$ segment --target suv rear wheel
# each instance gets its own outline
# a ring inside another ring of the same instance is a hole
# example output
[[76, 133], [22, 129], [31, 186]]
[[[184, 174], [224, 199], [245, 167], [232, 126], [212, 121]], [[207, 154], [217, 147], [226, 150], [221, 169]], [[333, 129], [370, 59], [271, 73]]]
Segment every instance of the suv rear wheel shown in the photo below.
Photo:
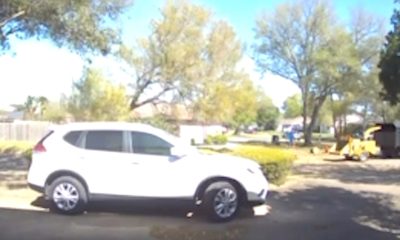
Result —
[[220, 222], [224, 222], [232, 220], [237, 214], [239, 210], [239, 196], [237, 191], [233, 185], [228, 182], [222, 181], [221, 182], [217, 182], [210, 185], [205, 192], [204, 201], [204, 208], [208, 217], [214, 221]]
[[68, 176], [64, 176], [58, 178], [52, 182], [49, 186], [49, 196], [52, 202], [52, 208], [58, 212], [65, 214], [78, 214], [83, 212], [88, 201], [86, 191], [82, 184], [76, 179], [72, 177]]

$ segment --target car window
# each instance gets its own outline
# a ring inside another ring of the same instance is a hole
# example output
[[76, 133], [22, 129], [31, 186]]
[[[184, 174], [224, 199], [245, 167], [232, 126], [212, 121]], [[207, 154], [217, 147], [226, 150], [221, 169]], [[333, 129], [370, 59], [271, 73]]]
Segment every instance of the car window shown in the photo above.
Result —
[[121, 131], [88, 131], [86, 137], [86, 139], [85, 148], [91, 150], [98, 150], [105, 151], [122, 152], [123, 150], [123, 132]]
[[64, 140], [69, 143], [75, 146], [79, 145], [78, 144], [78, 140], [82, 132], [83, 131], [72, 131], [68, 133], [64, 136]]
[[172, 145], [164, 140], [156, 136], [150, 134], [139, 132], [131, 132], [132, 140], [132, 146], [134, 153], [144, 154], [155, 155], [163, 155], [167, 156], [170, 155]]

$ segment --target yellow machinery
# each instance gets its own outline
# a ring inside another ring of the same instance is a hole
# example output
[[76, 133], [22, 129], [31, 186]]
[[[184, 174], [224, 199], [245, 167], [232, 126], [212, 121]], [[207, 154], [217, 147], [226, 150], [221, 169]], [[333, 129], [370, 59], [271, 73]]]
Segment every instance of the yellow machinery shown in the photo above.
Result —
[[356, 138], [351, 136], [347, 137], [347, 139], [344, 143], [340, 144], [340, 143], [334, 145], [330, 150], [331, 154], [333, 152], [338, 153], [343, 156], [347, 159], [356, 159], [361, 161], [365, 161], [371, 156], [375, 156], [380, 155], [382, 149], [378, 145], [375, 139], [374, 134], [382, 129], [382, 126], [379, 125], [366, 129], [361, 138]]

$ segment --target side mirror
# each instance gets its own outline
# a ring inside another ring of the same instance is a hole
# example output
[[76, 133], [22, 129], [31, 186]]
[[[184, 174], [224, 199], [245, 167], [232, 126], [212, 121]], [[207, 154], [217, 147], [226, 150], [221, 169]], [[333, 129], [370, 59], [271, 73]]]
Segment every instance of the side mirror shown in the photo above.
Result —
[[177, 158], [181, 158], [186, 155], [186, 151], [181, 147], [177, 146], [175, 146], [171, 148], [170, 152], [172, 157]]

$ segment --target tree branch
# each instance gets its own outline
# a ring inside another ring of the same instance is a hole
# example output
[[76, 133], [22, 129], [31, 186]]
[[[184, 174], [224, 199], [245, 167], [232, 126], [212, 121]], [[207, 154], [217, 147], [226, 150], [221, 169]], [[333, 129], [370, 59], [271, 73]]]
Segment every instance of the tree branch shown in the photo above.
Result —
[[151, 103], [157, 100], [167, 92], [172, 90], [175, 88], [171, 86], [164, 89], [160, 92], [154, 96], [138, 103], [136, 101], [132, 100], [130, 106], [131, 110], [133, 110], [146, 104]]
[[25, 11], [23, 10], [21, 11], [20, 11], [3, 20], [0, 23], [0, 28], [4, 26], [9, 22], [25, 14]]

